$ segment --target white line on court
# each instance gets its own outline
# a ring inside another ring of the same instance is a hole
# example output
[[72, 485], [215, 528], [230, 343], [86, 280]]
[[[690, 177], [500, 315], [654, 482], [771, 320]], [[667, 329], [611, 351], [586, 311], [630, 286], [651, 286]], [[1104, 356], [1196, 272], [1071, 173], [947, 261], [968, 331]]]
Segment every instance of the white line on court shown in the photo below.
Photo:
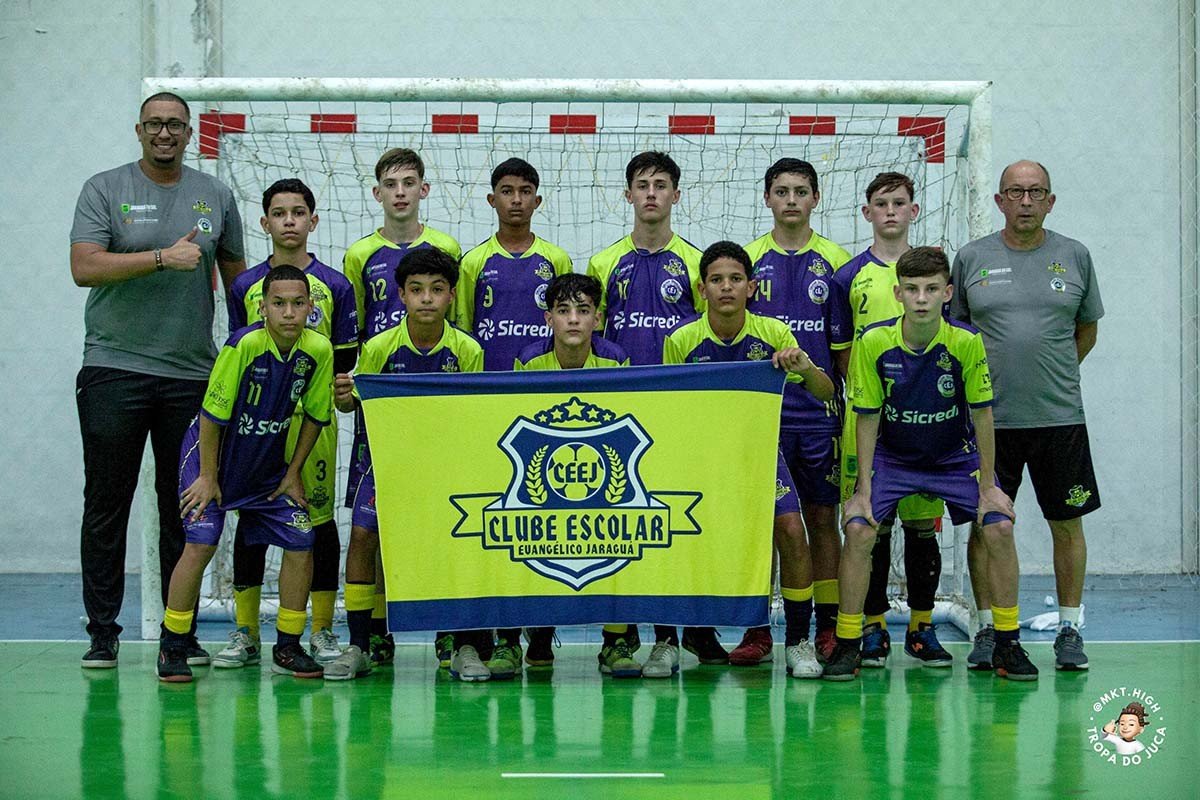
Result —
[[625, 779], [629, 778], [642, 779], [665, 778], [665, 773], [658, 772], [638, 773], [611, 773], [557, 772], [503, 772], [500, 777], [520, 779], [530, 778], [569, 779]]

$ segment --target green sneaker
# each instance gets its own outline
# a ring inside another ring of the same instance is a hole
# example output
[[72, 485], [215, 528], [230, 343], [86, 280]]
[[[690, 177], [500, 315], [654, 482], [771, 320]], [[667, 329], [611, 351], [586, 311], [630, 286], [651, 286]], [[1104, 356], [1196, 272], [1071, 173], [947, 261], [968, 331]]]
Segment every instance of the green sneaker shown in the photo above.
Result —
[[369, 655], [374, 667], [381, 667], [390, 665], [394, 662], [395, 646], [393, 637], [390, 633], [382, 636], [372, 633], [369, 642]]
[[598, 654], [599, 668], [602, 674], [608, 674], [615, 678], [631, 678], [642, 677], [642, 667], [633, 657], [633, 652], [624, 638], [619, 638], [611, 645], [605, 645]]
[[439, 663], [439, 668], [444, 669], [450, 669], [454, 648], [454, 635], [450, 632], [434, 640], [435, 653]]
[[521, 669], [523, 651], [520, 645], [511, 645], [502, 639], [494, 649], [492, 656], [486, 663], [487, 668], [489, 669], [493, 680], [505, 680], [514, 678], [516, 673]]

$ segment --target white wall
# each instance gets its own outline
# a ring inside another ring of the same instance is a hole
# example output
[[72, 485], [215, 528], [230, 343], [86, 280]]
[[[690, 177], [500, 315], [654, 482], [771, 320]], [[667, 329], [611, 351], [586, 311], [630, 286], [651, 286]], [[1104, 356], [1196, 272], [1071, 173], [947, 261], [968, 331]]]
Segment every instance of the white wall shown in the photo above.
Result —
[[[340, 4], [301, 0], [285, 5], [251, 2], [224, 4], [222, 66], [224, 75], [987, 79], [995, 82], [994, 159], [996, 166], [1029, 156], [1049, 165], [1059, 201], [1048, 225], [1087, 244], [1093, 252], [1107, 307], [1097, 348], [1084, 366], [1084, 389], [1104, 508], [1087, 518], [1091, 572], [1174, 571], [1181, 567], [1178, 129], [1177, 2], [1071, 4], [920, 2], [904, 4], [902, 18], [886, 19], [873, 6], [823, 2], [783, 3], [605, 2], [574, 9], [550, 0], [504, 4], [483, 1]], [[0, 239], [9, 253], [0, 341], [0, 367], [10, 383], [0, 398], [0, 509], [0, 571], [76, 570], [83, 468], [72, 391], [80, 359], [85, 291], [72, 285], [67, 265], [68, 235], [76, 193], [88, 175], [138, 157], [133, 131], [143, 71], [196, 75], [203, 61], [189, 1], [32, 2], [0, 4], [0, 107], [5, 111], [0, 146]], [[1027, 486], [1018, 505], [1018, 537], [1025, 571], [1050, 571], [1048, 537]], [[144, 28], [145, 5], [156, 23]]]

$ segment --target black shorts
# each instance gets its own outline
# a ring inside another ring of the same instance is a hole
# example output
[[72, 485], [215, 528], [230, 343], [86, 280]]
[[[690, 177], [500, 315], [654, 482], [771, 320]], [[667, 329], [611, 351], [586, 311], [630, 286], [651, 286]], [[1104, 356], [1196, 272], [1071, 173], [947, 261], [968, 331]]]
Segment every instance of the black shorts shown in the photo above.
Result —
[[1045, 519], [1056, 521], [1075, 519], [1098, 509], [1101, 503], [1095, 479], [1086, 424], [1039, 428], [995, 429], [996, 458], [995, 468], [997, 484], [1014, 501], [1021, 483], [1024, 468], [1028, 466], [1032, 484]]

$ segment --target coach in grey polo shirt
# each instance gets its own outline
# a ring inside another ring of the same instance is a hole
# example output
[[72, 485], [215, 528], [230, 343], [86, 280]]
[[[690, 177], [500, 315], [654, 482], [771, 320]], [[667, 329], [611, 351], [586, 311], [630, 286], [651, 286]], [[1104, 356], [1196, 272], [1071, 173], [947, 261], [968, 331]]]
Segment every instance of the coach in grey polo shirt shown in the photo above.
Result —
[[[218, 269], [226, 286], [245, 269], [241, 222], [231, 190], [218, 180], [183, 165], [184, 151], [192, 133], [189, 107], [180, 97], [164, 92], [144, 101], [135, 131], [142, 148], [141, 159], [91, 177], [81, 190], [71, 234], [70, 265], [75, 284], [90, 289], [86, 305], [83, 365], [77, 377], [76, 397], [83, 445], [85, 481], [81, 545], [83, 593], [91, 645], [82, 662], [83, 667], [116, 667], [120, 625], [116, 623], [123, 599], [127, 526], [147, 434], [154, 450], [159, 521], [159, 550], [164, 602], [171, 572], [184, 547], [178, 507], [179, 448], [190, 419], [198, 412], [213, 361], [214, 269]], [[192, 638], [188, 663], [208, 664], [207, 655]]]
[[[1014, 499], [1027, 465], [1038, 502], [1052, 532], [1060, 624], [1055, 643], [1056, 667], [1061, 670], [1087, 669], [1088, 663], [1078, 628], [1087, 557], [1081, 517], [1101, 506], [1095, 480], [1080, 388], [1080, 365], [1096, 341], [1098, 322], [1104, 311], [1089, 251], [1081, 243], [1042, 227], [1055, 202], [1047, 169], [1034, 161], [1019, 161], [1004, 169], [995, 200], [1006, 219], [1005, 229], [964, 246], [954, 260], [952, 279], [956, 288], [951, 303], [951, 315], [979, 327], [984, 337], [995, 392], [996, 478], [1004, 492]], [[967, 549], [978, 609], [990, 609], [986, 576], [986, 553], [974, 534]], [[971, 668], [990, 668], [989, 629], [980, 630], [967, 664]]]

